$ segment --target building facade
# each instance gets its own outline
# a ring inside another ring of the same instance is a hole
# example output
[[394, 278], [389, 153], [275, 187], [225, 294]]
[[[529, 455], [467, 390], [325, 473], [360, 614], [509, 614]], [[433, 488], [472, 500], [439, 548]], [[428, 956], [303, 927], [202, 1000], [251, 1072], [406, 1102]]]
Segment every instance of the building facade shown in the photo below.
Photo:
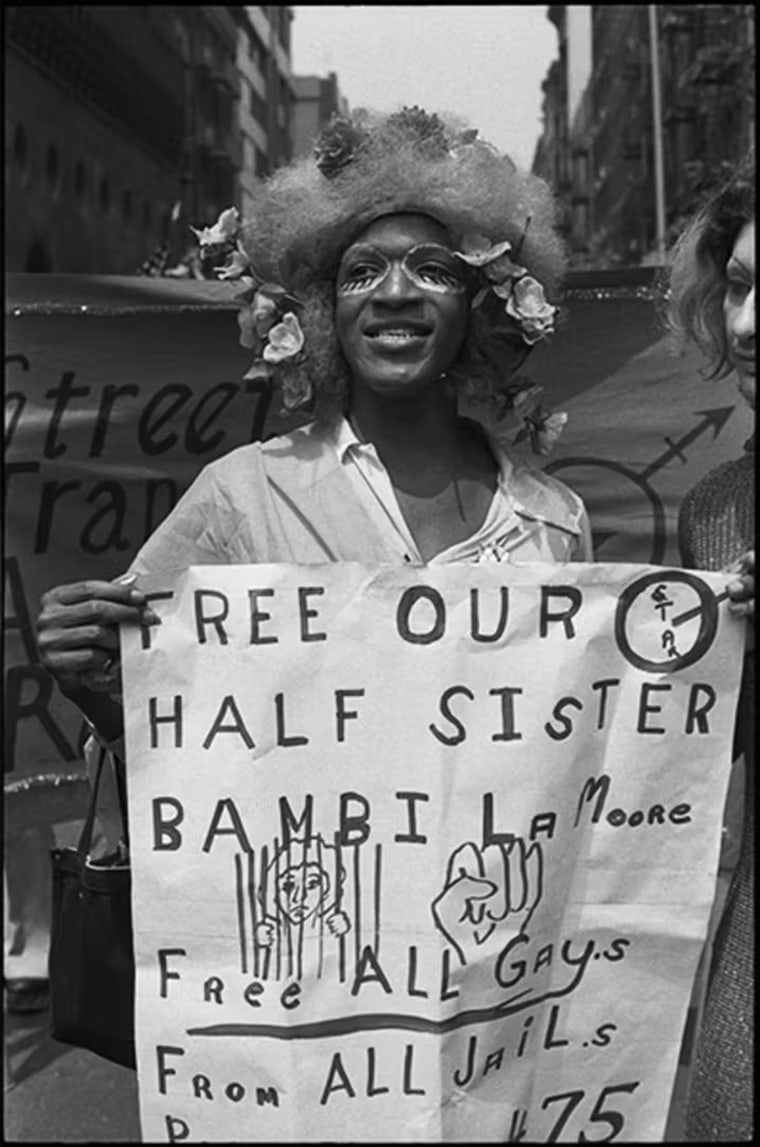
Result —
[[293, 81], [295, 100], [292, 124], [293, 157], [302, 158], [311, 154], [317, 137], [325, 125], [329, 122], [333, 115], [347, 115], [349, 110], [348, 102], [340, 93], [336, 72], [330, 72], [326, 78], [311, 75], [294, 77]]
[[183, 134], [183, 68], [176, 51], [168, 44], [169, 28], [140, 15], [148, 9], [84, 7], [29, 6], [5, 8], [6, 122], [5, 239], [8, 271], [133, 271], [162, 236], [181, 185]]
[[564, 43], [560, 38], [560, 59], [553, 62], [542, 84], [542, 107], [543, 129], [536, 146], [531, 170], [548, 182], [558, 196], [560, 210], [557, 225], [561, 234], [568, 241], [572, 223], [572, 219], [569, 201], [570, 184], [569, 163], [570, 149], [568, 143], [566, 75], [562, 55]]
[[661, 94], [660, 126], [664, 169], [662, 184], [667, 242], [694, 209], [706, 189], [714, 184], [753, 140], [755, 127], [754, 68], [754, 9], [747, 5], [590, 6], [591, 75], [571, 114], [563, 100], [568, 84], [562, 73], [573, 31], [566, 19], [567, 6], [550, 6], [546, 13], [558, 29], [560, 54], [544, 84], [544, 127], [533, 168], [550, 180], [562, 201], [572, 261], [576, 267], [647, 263], [658, 259], [650, 8], [655, 12], [657, 60]]
[[222, 210], [238, 200], [238, 181], [243, 159], [239, 126], [238, 25], [232, 8], [217, 6], [182, 7], [168, 9], [181, 57], [185, 79], [184, 102], [185, 135], [182, 162], [183, 209], [181, 219], [181, 233], [186, 238], [188, 224], [199, 226], [213, 222]]
[[290, 31], [292, 8], [284, 6], [21, 6], [6, 8], [6, 270], [133, 273], [166, 241], [169, 264], [182, 258], [192, 237], [188, 227], [207, 225], [232, 203], [245, 211], [251, 200], [253, 182], [292, 156], [290, 126], [294, 102], [290, 71]]
[[291, 27], [293, 16], [292, 7], [276, 6], [242, 6], [235, 9], [238, 22], [237, 62], [240, 93], [238, 118], [242, 151], [238, 204], [244, 216], [251, 209], [256, 181], [293, 157], [292, 122], [295, 96], [291, 71]]

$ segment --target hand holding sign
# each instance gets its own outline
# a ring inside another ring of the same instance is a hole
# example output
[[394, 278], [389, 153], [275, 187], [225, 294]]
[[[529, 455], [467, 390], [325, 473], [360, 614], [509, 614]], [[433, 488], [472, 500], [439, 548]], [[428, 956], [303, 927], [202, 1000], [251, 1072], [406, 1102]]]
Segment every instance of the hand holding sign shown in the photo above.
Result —
[[535, 842], [527, 849], [523, 838], [515, 837], [510, 844], [496, 843], [481, 848], [470, 842], [460, 845], [449, 858], [443, 891], [432, 904], [432, 912], [437, 925], [455, 949], [462, 964], [469, 963], [503, 921], [510, 920], [510, 931], [523, 932], [541, 896], [543, 880], [543, 858], [539, 844]]
[[161, 619], [146, 605], [145, 595], [134, 587], [135, 576], [114, 581], [86, 581], [56, 587], [43, 595], [41, 602], [42, 609], [37, 620], [37, 641], [43, 666], [56, 680], [63, 694], [72, 698], [82, 691], [109, 687], [106, 680], [100, 685], [97, 675], [104, 676], [119, 654], [118, 624], [152, 625], [159, 624]]
[[755, 558], [754, 549], [746, 552], [729, 567], [727, 572], [735, 576], [726, 588], [730, 602], [728, 610], [736, 616], [745, 616], [754, 621], [755, 567]]

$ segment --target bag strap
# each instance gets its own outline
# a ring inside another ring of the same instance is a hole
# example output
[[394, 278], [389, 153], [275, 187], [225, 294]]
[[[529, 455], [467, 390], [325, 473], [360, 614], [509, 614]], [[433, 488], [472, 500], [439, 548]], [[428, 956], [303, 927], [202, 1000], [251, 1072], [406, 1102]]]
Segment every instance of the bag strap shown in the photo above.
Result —
[[97, 798], [106, 755], [106, 751], [101, 745], [88, 811], [77, 848], [80, 862], [84, 863], [89, 855], [91, 846], [96, 814]]
[[[101, 745], [89, 807], [78, 845], [77, 850], [81, 862], [85, 862], [90, 853], [97, 808], [97, 800], [107, 752]], [[123, 842], [128, 850], [129, 844], [126, 783], [123, 763], [118, 758], [113, 757], [113, 763], [122, 823], [122, 832]]]
[[129, 848], [128, 805], [124, 762], [119, 758], [113, 755], [113, 763], [122, 821], [122, 833], [125, 846]]

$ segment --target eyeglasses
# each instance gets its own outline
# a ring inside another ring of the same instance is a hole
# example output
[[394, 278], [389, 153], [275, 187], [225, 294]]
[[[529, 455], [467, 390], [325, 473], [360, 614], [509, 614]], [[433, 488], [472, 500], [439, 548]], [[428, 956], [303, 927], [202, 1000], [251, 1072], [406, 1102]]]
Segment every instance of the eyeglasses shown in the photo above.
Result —
[[447, 248], [434, 244], [422, 244], [412, 248], [399, 259], [391, 259], [372, 246], [362, 245], [351, 248], [341, 265], [338, 277], [337, 290], [338, 297], [348, 297], [372, 292], [382, 285], [391, 273], [393, 266], [398, 265], [408, 281], [420, 290], [441, 294], [462, 294], [467, 290], [466, 271], [458, 265], [456, 258]]

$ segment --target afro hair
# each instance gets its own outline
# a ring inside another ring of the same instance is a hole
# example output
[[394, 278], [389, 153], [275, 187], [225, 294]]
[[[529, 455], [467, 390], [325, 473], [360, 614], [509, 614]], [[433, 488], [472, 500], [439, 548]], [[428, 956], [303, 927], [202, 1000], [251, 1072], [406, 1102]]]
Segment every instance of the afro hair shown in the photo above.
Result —
[[[557, 204], [547, 184], [535, 175], [518, 170], [512, 160], [478, 137], [477, 132], [448, 114], [430, 115], [418, 108], [406, 108], [389, 116], [362, 110], [351, 117], [334, 118], [319, 138], [313, 156], [281, 168], [259, 185], [251, 216], [244, 222], [240, 238], [247, 254], [260, 276], [283, 283], [302, 301], [299, 316], [308, 352], [298, 367], [315, 396], [317, 412], [348, 401], [350, 381], [335, 330], [335, 279], [342, 254], [370, 223], [383, 216], [402, 212], [429, 215], [447, 229], [452, 245], [458, 246], [465, 235], [476, 233], [495, 243], [508, 239], [522, 266], [542, 284], [550, 302], [556, 295], [566, 263], [564, 245], [556, 229]], [[487, 306], [471, 311], [467, 335], [457, 360], [446, 376], [475, 400], [508, 395], [510, 380], [530, 350], [517, 333], [498, 330]]]

